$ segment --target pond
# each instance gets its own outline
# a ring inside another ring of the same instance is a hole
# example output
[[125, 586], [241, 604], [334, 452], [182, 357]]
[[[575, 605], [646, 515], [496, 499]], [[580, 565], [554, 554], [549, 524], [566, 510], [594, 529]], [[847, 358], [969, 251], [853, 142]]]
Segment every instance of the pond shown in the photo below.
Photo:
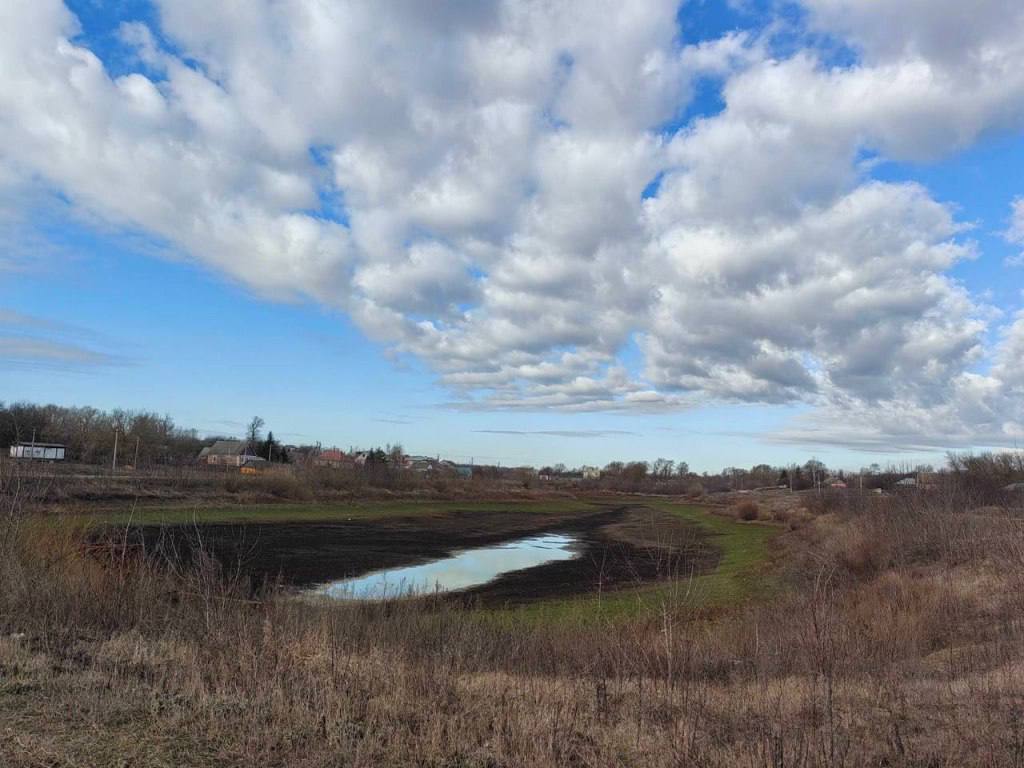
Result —
[[466, 589], [487, 583], [506, 573], [535, 567], [557, 561], [571, 560], [578, 556], [577, 539], [571, 535], [559, 534], [544, 534], [491, 546], [466, 550], [447, 557], [419, 565], [381, 570], [357, 577], [327, 583], [315, 589], [312, 593], [337, 599], [356, 600], [379, 600]]

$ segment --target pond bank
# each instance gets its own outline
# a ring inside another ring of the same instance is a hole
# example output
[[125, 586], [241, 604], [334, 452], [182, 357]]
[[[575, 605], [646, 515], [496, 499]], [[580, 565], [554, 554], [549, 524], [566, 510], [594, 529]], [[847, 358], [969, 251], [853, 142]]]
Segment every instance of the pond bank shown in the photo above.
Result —
[[457, 552], [545, 533], [563, 533], [575, 537], [579, 557], [507, 573], [483, 585], [451, 594], [448, 599], [488, 605], [505, 605], [619, 589], [663, 580], [675, 575], [707, 572], [717, 564], [720, 554], [695, 524], [643, 506], [587, 507], [573, 511], [542, 514], [510, 507], [503, 510], [455, 509], [432, 515], [402, 516], [373, 519], [339, 519], [328, 522], [283, 522], [239, 524], [146, 525], [132, 527], [129, 540], [151, 552], [173, 553], [177, 559], [190, 559], [199, 543], [228, 569], [242, 571], [254, 586], [277, 581], [288, 587], [301, 589], [378, 570], [415, 565], [447, 557]]

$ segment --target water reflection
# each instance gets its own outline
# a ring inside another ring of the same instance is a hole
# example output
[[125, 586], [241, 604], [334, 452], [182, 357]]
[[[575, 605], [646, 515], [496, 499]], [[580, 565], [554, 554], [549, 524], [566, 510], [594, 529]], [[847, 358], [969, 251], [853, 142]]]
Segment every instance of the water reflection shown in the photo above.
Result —
[[481, 585], [505, 573], [537, 566], [550, 562], [572, 559], [578, 554], [571, 547], [577, 541], [574, 537], [561, 534], [546, 534], [462, 552], [447, 558], [420, 565], [374, 572], [363, 576], [329, 583], [316, 589], [315, 593], [338, 599], [375, 600], [435, 592], [458, 590]]

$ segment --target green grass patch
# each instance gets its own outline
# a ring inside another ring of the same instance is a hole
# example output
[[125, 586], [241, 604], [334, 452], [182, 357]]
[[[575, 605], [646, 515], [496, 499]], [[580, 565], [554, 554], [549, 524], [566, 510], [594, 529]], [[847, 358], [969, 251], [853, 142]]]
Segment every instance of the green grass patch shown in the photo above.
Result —
[[165, 525], [181, 524], [326, 522], [397, 517], [438, 516], [460, 511], [493, 512], [512, 510], [543, 514], [568, 513], [590, 509], [594, 506], [586, 502], [572, 500], [514, 501], [460, 501], [448, 502], [426, 501], [375, 501], [344, 503], [284, 503], [205, 507], [175, 505], [138, 507], [134, 510], [122, 508], [91, 513], [87, 518], [90, 525], [160, 524]]
[[713, 572], [694, 577], [692, 588], [709, 605], [729, 604], [764, 595], [774, 589], [770, 575], [765, 573], [769, 552], [769, 542], [783, 531], [780, 526], [761, 522], [745, 522], [714, 514], [699, 507], [661, 502], [657, 502], [650, 505], [697, 525], [708, 532], [714, 545], [720, 548], [722, 553], [719, 563]]
[[766, 568], [771, 540], [782, 532], [782, 528], [772, 524], [756, 522], [744, 522], [714, 514], [702, 507], [668, 502], [645, 500], [645, 505], [678, 517], [704, 531], [721, 554], [717, 566], [709, 573], [680, 577], [665, 583], [599, 595], [547, 601], [495, 613], [502, 614], [504, 619], [525, 619], [529, 621], [616, 621], [659, 612], [667, 605], [697, 610], [719, 608], [767, 596], [775, 590], [773, 578]]

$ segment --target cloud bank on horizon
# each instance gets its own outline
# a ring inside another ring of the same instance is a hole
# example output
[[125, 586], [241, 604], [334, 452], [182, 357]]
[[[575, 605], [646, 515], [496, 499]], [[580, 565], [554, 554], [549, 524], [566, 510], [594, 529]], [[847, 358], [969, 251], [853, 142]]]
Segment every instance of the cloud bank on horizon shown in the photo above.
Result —
[[[688, 4], [672, 0], [636, 2], [374, 2], [157, 0], [155, 20], [123, 19], [117, 57], [91, 50], [75, 15], [58, 0], [11, 0], [0, 11], [0, 221], [30, 215], [24, 203], [45, 188], [103, 225], [143, 233], [272, 299], [307, 298], [347, 313], [368, 335], [427, 363], [463, 409], [672, 410], [725, 402], [800, 403], [811, 408], [776, 439], [876, 448], [1010, 445], [1024, 437], [1024, 312], [996, 308], [949, 274], [956, 265], [979, 255], [968, 222], [919, 183], [873, 179], [874, 162], [937, 163], [989, 136], [1024, 132], [1024, 5], [1017, 0], [903, 0], [804, 0], [768, 23], [687, 43]], [[1006, 240], [1024, 246], [1024, 199], [1008, 200]], [[701, 85], [720, 87], [720, 109], [700, 106]]]

